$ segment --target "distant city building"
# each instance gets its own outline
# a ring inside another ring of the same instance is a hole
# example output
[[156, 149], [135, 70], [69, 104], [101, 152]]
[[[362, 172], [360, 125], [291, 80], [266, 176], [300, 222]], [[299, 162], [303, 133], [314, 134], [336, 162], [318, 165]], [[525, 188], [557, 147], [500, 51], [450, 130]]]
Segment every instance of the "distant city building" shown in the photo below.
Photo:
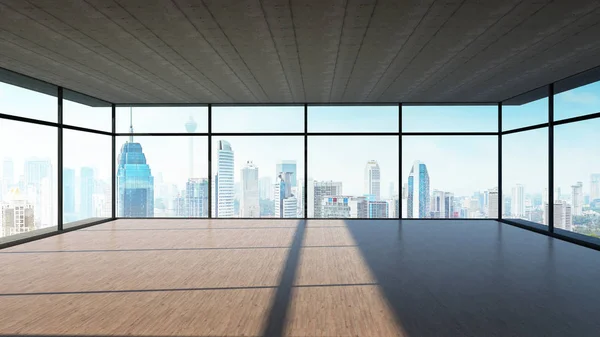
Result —
[[259, 190], [258, 168], [249, 160], [241, 171], [241, 188], [240, 211], [240, 217], [247, 218], [256, 218], [260, 217]]
[[380, 176], [381, 178], [380, 168], [376, 160], [372, 160], [367, 162], [364, 172], [364, 194], [373, 195], [375, 196], [375, 200], [380, 200], [381, 196], [381, 186]]
[[430, 187], [429, 176], [426, 165], [419, 161], [415, 161], [411, 169], [408, 179], [408, 196], [407, 205], [408, 211], [407, 218], [424, 218], [428, 217], [430, 198]]
[[499, 199], [498, 192], [498, 188], [493, 188], [488, 191], [488, 210], [487, 214], [488, 218], [498, 218], [498, 204]]
[[371, 218], [388, 218], [389, 216], [389, 209], [388, 202], [386, 201], [382, 201], [378, 200], [376, 201], [369, 201], [368, 204], [368, 217]]
[[[141, 144], [133, 141], [133, 135], [121, 148], [118, 159], [117, 178], [117, 216], [122, 217], [154, 217], [154, 179], [152, 175], [150, 167], [147, 163]], [[130, 128], [130, 133], [133, 133], [133, 127], [131, 123]]]
[[298, 216], [297, 207], [297, 199], [292, 193], [292, 183], [291, 181], [293, 174], [292, 172], [281, 172], [278, 177], [274, 188], [275, 194], [275, 216], [279, 218], [294, 218]]
[[[351, 211], [350, 200], [353, 198], [350, 196], [337, 196], [322, 196], [321, 199], [320, 211], [318, 213], [320, 218], [351, 218]], [[363, 200], [363, 206], [364, 204], [364, 198]]]
[[397, 194], [395, 190], [395, 186], [393, 182], [390, 182], [389, 187], [388, 195], [389, 199], [393, 198]]
[[279, 174], [283, 172], [289, 172], [291, 175], [290, 179], [291, 183], [291, 187], [296, 187], [297, 185], [297, 170], [296, 161], [294, 160], [283, 160], [276, 164], [276, 174]]
[[82, 219], [90, 218], [94, 216], [94, 204], [92, 198], [95, 191], [94, 172], [93, 168], [87, 167], [82, 167], [80, 171], [80, 205], [79, 218]]
[[391, 218], [399, 218], [400, 216], [400, 200], [398, 195], [396, 195], [391, 197], [391, 199], [387, 200], [389, 212], [388, 217]]
[[525, 202], [524, 187], [522, 184], [518, 184], [512, 188], [512, 194], [511, 203], [512, 201], [511, 210], [511, 215], [516, 218], [523, 218], [525, 215], [525, 206], [524, 208]]
[[600, 199], [600, 173], [595, 173], [590, 175], [590, 202]]
[[28, 232], [36, 229], [34, 213], [34, 206], [32, 203], [28, 202], [26, 196], [22, 195], [18, 188], [13, 188], [6, 195], [1, 205], [1, 211], [2, 223], [0, 237], [9, 236]]
[[322, 218], [323, 214], [321, 213], [322, 207], [322, 198], [325, 196], [342, 195], [342, 182], [326, 181], [313, 181], [312, 187], [309, 191], [309, 205], [313, 206], [312, 210], [309, 209], [309, 217]]
[[369, 213], [368, 202], [366, 198], [358, 196], [360, 197], [348, 197], [348, 204], [350, 208], [350, 218], [369, 218]]
[[[194, 137], [190, 135], [189, 140], [189, 146], [188, 161], [189, 159], [188, 168], [188, 178], [194, 178]], [[197, 128], [197, 124], [194, 120], [192, 116], [190, 116], [188, 121], [185, 124], [185, 128], [188, 133], [193, 133], [195, 132]]]
[[456, 209], [455, 205], [454, 194], [450, 192], [446, 192], [444, 195], [444, 218], [454, 218], [458, 217], [454, 210]]
[[304, 217], [304, 201], [306, 197], [305, 193], [306, 189], [304, 185], [304, 180], [300, 179], [302, 180], [298, 180], [297, 186], [294, 188], [292, 188], [292, 192], [296, 198], [297, 200], [297, 216], [300, 217]]
[[271, 178], [272, 177], [263, 177], [259, 179], [259, 198], [262, 200], [272, 200], [273, 198], [273, 182]]
[[75, 169], [65, 168], [63, 170], [63, 208], [65, 214], [73, 214], [76, 212], [75, 205], [75, 183], [76, 185]]
[[185, 200], [186, 214], [187, 217], [208, 217], [208, 179], [193, 178], [189, 178], [186, 184]]
[[430, 218], [446, 218], [446, 207], [445, 192], [437, 190], [433, 190], [430, 202], [431, 213]]
[[219, 139], [217, 153], [217, 174], [215, 178], [215, 187], [216, 195], [214, 200], [216, 201], [216, 208], [215, 217], [220, 217], [225, 218], [234, 216], [234, 164], [234, 152], [229, 142]]
[[35, 209], [35, 219], [36, 225], [43, 227], [51, 226], [55, 221], [53, 205], [54, 203], [53, 184], [54, 177], [51, 163], [49, 159], [30, 158], [25, 161], [24, 188], [26, 189], [27, 199], [32, 201]]
[[582, 215], [583, 213], [583, 186], [582, 182], [577, 182], [576, 185], [572, 185], [571, 187], [572, 191], [571, 196], [572, 209], [573, 215], [578, 216]]
[[[571, 231], [573, 230], [572, 225], [573, 224], [572, 219], [572, 206], [565, 201], [559, 200], [554, 201], [554, 212], [553, 216], [554, 222], [554, 227], [566, 230]], [[544, 206], [544, 224], [548, 225], [548, 202]]]

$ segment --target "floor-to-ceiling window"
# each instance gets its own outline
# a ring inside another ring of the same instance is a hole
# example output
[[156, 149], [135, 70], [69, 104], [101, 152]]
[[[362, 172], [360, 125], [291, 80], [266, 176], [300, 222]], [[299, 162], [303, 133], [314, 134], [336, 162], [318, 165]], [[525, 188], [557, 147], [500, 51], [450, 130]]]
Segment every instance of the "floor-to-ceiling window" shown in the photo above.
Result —
[[498, 210], [498, 108], [497, 104], [483, 105], [442, 105], [432, 106], [403, 104], [402, 109], [402, 218], [497, 218]]
[[208, 217], [209, 207], [208, 142], [208, 106], [179, 106], [175, 107], [163, 106], [117, 106], [116, 111], [116, 135], [115, 145], [116, 165], [115, 169], [116, 189], [115, 193], [116, 207], [116, 217], [132, 218], [177, 217], [197, 218]]

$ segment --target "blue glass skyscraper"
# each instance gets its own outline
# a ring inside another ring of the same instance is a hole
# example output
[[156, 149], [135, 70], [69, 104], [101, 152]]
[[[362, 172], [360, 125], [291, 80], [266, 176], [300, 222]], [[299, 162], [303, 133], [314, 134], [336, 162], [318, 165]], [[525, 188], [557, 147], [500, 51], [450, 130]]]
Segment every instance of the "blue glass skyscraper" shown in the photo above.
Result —
[[[122, 217], [154, 217], [154, 179], [151, 173], [151, 170], [147, 162], [140, 143], [133, 142], [133, 137], [132, 135], [127, 143], [123, 144], [118, 158], [117, 181], [117, 216]], [[133, 127], [130, 125], [130, 132], [133, 133]]]
[[430, 197], [430, 192], [429, 177], [426, 165], [416, 160], [409, 174], [408, 181], [407, 215], [408, 218], [424, 218], [428, 217]]

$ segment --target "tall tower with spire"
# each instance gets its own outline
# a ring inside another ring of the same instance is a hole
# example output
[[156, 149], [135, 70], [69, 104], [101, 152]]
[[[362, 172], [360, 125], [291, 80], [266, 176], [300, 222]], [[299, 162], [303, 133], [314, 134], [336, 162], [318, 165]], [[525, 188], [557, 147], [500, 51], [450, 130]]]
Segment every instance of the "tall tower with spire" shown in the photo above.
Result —
[[130, 135], [129, 139], [121, 148], [118, 159], [117, 176], [117, 216], [122, 217], [154, 217], [154, 180], [150, 169], [140, 143], [134, 142], [133, 133], [132, 110], [130, 109]]
[[[194, 178], [194, 137], [190, 135], [189, 140], [189, 171], [188, 178]], [[186, 131], [191, 134], [195, 132], [197, 128], [197, 124], [194, 120], [192, 116], [190, 116], [188, 121], [185, 124]]]

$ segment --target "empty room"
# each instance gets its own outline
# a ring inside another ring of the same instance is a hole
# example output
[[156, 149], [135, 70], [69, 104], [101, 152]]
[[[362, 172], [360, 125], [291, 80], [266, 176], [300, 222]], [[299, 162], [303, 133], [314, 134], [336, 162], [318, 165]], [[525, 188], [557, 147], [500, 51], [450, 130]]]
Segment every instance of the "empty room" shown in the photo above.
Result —
[[411, 337], [599, 336], [600, 326], [600, 13], [600, 1], [345, 0], [0, 0], [0, 336], [52, 337], [115, 336], [152, 337], [298, 336]]

